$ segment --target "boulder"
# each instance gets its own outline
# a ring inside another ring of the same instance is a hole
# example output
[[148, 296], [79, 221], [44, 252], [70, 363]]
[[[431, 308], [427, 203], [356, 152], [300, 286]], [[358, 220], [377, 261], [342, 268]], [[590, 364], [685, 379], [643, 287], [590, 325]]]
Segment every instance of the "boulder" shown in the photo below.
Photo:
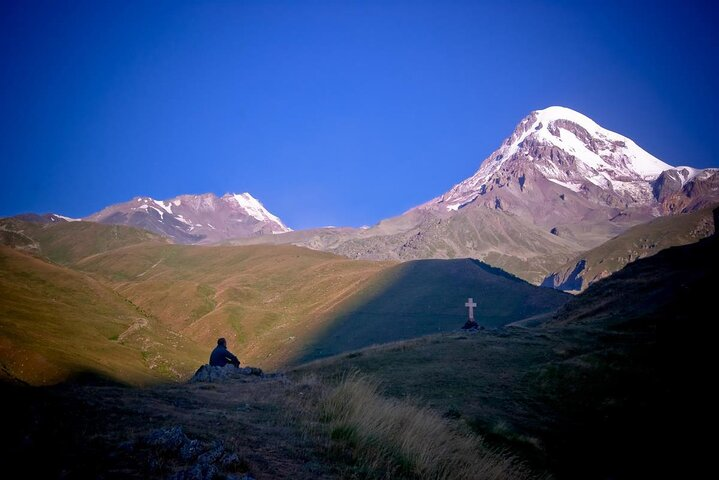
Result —
[[261, 369], [253, 367], [249, 367], [237, 368], [232, 365], [227, 365], [223, 367], [215, 367], [205, 364], [200, 367], [189, 381], [191, 383], [202, 382], [221, 383], [244, 378], [251, 376], [265, 377]]

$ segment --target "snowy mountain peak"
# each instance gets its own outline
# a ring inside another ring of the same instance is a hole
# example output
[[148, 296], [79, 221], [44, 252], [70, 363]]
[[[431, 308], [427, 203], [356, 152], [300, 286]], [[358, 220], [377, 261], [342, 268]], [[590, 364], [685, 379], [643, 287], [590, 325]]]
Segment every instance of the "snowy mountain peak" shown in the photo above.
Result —
[[573, 192], [586, 196], [592, 191], [600, 190], [612, 197], [604, 202], [626, 202], [648, 205], [654, 200], [650, 183], [664, 171], [673, 167], [648, 153], [629, 138], [604, 128], [587, 116], [566, 107], [553, 106], [541, 110], [533, 111], [518, 124], [511, 136], [506, 139], [499, 148], [483, 161], [479, 169], [473, 176], [458, 184], [445, 194], [429, 202], [425, 207], [442, 206], [448, 210], [456, 210], [474, 201], [491, 190], [505, 186], [514, 178], [518, 183], [521, 179], [520, 191], [525, 191], [525, 182], [540, 177]]
[[110, 206], [85, 218], [85, 220], [111, 224], [122, 224], [140, 227], [171, 238], [181, 243], [211, 243], [236, 238], [269, 234], [283, 233], [291, 231], [279, 218], [268, 211], [261, 202], [246, 192], [241, 194], [227, 194], [220, 198], [213, 193], [194, 195], [181, 195], [168, 200], [156, 200], [150, 197], [142, 196], [134, 197], [131, 201]]
[[[581, 154], [579, 158], [583, 160], [588, 157], [589, 163], [596, 163], [602, 159], [595, 156], [601, 157], [603, 152], [594, 152], [591, 148], [591, 140], [593, 139], [605, 142], [607, 146], [622, 147], [629, 163], [628, 167], [634, 172], [647, 179], [654, 179], [663, 171], [673, 167], [648, 153], [627, 137], [602, 127], [585, 115], [565, 107], [553, 106], [545, 109], [536, 111], [535, 129], [541, 123], [543, 128], [539, 129], [540, 134], [546, 132], [551, 135], [544, 136], [546, 139], [555, 144], [559, 143]], [[563, 127], [563, 122], [570, 122], [582, 128], [589, 134], [589, 138], [578, 138], [570, 128]], [[556, 130], [550, 130], [552, 125], [556, 125]], [[559, 129], [559, 136], [555, 133]]]

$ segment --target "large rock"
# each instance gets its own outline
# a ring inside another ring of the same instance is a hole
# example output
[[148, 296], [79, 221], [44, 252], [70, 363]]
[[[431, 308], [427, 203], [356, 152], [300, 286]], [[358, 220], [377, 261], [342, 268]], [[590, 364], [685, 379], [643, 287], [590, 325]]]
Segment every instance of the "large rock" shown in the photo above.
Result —
[[246, 378], [250, 376], [267, 377], [260, 368], [250, 367], [237, 368], [232, 365], [227, 365], [223, 367], [214, 367], [206, 364], [201, 366], [189, 381], [191, 383], [202, 382], [221, 383]]

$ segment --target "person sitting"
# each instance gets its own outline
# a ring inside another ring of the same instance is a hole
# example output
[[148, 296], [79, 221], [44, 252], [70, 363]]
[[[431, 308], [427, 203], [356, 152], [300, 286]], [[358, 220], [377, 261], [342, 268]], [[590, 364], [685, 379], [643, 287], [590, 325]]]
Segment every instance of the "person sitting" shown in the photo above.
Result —
[[469, 318], [462, 328], [464, 330], [469, 330], [478, 329], [479, 327], [478, 323], [473, 319], [475, 318]]
[[210, 366], [214, 366], [223, 367], [228, 364], [232, 364], [237, 368], [239, 368], [240, 362], [236, 356], [227, 350], [225, 338], [219, 338], [217, 341], [217, 345], [211, 353], [209, 362]]

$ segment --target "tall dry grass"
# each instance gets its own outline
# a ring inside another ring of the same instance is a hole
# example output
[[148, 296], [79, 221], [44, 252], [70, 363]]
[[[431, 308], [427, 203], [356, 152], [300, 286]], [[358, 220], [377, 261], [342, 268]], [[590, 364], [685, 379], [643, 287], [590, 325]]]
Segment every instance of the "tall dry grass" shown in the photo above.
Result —
[[451, 426], [448, 421], [429, 408], [420, 408], [403, 401], [383, 397], [378, 392], [378, 384], [366, 378], [353, 374], [348, 376], [337, 386], [327, 392], [321, 403], [324, 420], [329, 423], [332, 438], [350, 450], [354, 460], [366, 477], [375, 478], [472, 479], [530, 479], [530, 471], [508, 454], [489, 450], [476, 435], [460, 432]]

